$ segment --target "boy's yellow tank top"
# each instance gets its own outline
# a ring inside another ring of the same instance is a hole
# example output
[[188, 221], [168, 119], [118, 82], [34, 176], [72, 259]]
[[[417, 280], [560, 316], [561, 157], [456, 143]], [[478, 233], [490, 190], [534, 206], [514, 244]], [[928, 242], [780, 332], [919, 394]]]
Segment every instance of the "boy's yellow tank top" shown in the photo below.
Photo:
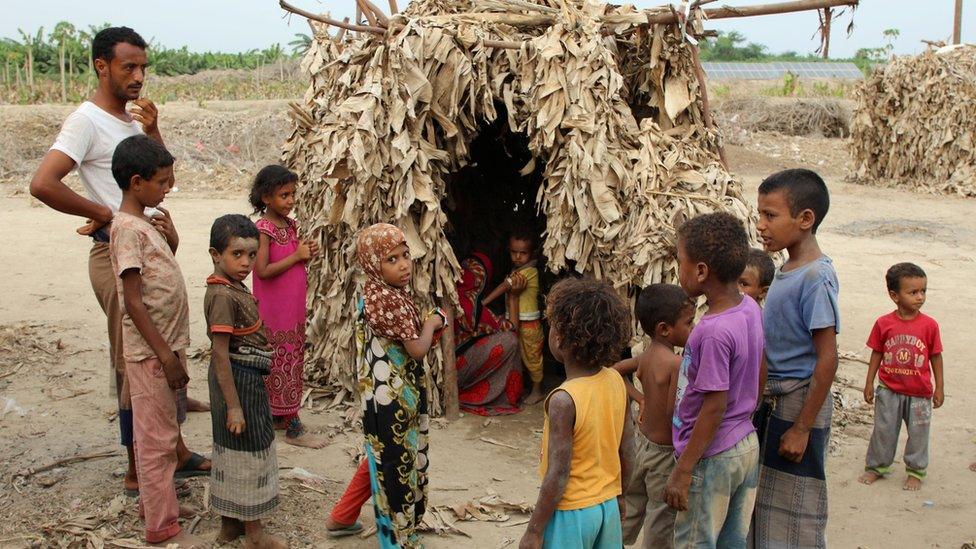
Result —
[[575, 510], [601, 503], [622, 493], [621, 469], [619, 452], [626, 414], [627, 394], [621, 375], [615, 370], [603, 367], [599, 372], [593, 375], [567, 381], [551, 392], [545, 402], [546, 414], [542, 440], [541, 477], [545, 476], [548, 464], [548, 439], [549, 431], [548, 400], [557, 391], [565, 391], [572, 397], [576, 411], [570, 472], [564, 495], [556, 507], [560, 510]]

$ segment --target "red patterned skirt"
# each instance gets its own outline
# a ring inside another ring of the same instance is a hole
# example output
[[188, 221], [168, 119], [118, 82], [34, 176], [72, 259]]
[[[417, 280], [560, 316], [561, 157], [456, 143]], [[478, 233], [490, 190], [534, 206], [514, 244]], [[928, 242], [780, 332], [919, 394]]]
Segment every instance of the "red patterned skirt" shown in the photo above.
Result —
[[514, 414], [521, 411], [519, 404], [523, 391], [523, 376], [517, 336], [514, 332], [501, 332], [481, 337], [462, 354], [458, 356], [456, 361], [460, 406], [463, 411], [485, 416]]

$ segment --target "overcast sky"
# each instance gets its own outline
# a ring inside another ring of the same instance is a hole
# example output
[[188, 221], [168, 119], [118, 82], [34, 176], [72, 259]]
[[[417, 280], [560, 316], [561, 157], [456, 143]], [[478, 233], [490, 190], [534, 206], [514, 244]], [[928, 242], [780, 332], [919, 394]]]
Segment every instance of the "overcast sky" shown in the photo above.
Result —
[[[47, 31], [63, 19], [83, 28], [103, 22], [131, 26], [144, 36], [168, 47], [188, 46], [192, 50], [234, 52], [266, 47], [277, 42], [284, 46], [299, 32], [308, 33], [307, 23], [299, 17], [284, 18], [276, 0], [180, 0], [128, 2], [113, 0], [3, 0], [4, 13], [0, 21], [0, 37], [18, 37], [17, 29], [34, 30], [43, 25]], [[894, 51], [902, 55], [923, 50], [922, 39], [938, 40], [951, 38], [954, 0], [863, 0], [854, 16], [855, 30], [849, 37], [845, 30], [851, 14], [845, 14], [832, 33], [832, 57], [850, 57], [861, 47], [876, 47], [883, 44], [882, 31], [893, 27], [901, 32]], [[790, 50], [805, 53], [814, 51], [818, 44], [812, 37], [819, 25], [816, 12], [714, 21], [708, 27], [726, 31], [737, 30], [753, 42], [765, 44], [774, 53]], [[353, 16], [354, 0], [327, 3], [316, 0], [291, 0], [309, 11], [321, 12], [331, 9], [333, 17]], [[968, 0], [963, 20], [963, 41], [976, 42], [976, 0]], [[769, 2], [774, 0], [726, 0], [728, 5], [749, 5]], [[640, 0], [635, 3], [639, 8], [665, 4], [658, 0]]]

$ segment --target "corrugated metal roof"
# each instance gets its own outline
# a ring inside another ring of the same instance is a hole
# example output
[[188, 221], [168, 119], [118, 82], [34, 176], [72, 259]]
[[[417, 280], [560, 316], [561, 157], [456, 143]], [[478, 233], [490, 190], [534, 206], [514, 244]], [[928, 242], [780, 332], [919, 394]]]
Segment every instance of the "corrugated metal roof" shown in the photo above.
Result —
[[854, 80], [861, 79], [865, 76], [857, 66], [849, 62], [774, 62], [758, 63], [736, 62], [703, 62], [702, 64], [708, 78], [716, 80], [727, 79], [768, 80], [777, 80], [782, 78], [789, 72], [803, 78], [818, 78], [849, 79]]

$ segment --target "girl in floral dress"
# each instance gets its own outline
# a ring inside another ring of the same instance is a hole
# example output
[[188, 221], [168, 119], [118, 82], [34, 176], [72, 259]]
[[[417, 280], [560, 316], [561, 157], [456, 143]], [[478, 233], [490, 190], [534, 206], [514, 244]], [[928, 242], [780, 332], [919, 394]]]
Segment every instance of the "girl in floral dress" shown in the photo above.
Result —
[[288, 216], [294, 207], [297, 178], [296, 174], [279, 165], [269, 165], [260, 170], [254, 180], [250, 194], [250, 202], [261, 217], [256, 223], [260, 237], [253, 278], [253, 291], [273, 352], [270, 374], [264, 377], [276, 430], [285, 430], [284, 441], [289, 444], [312, 448], [322, 448], [326, 443], [326, 438], [308, 433], [298, 415], [303, 391], [303, 373], [306, 315], [307, 274], [305, 263], [318, 252], [318, 246], [313, 242], [299, 240], [296, 222]]
[[357, 239], [357, 259], [366, 276], [362, 299], [358, 302], [357, 341], [357, 375], [363, 413], [366, 458], [368, 462], [378, 537], [382, 548], [413, 548], [422, 546], [416, 530], [425, 511], [427, 489], [428, 453], [428, 385], [423, 361], [444, 321], [443, 313], [435, 309], [424, 322], [408, 291], [412, 273], [412, 262], [403, 232], [393, 225], [377, 224], [362, 231]]

